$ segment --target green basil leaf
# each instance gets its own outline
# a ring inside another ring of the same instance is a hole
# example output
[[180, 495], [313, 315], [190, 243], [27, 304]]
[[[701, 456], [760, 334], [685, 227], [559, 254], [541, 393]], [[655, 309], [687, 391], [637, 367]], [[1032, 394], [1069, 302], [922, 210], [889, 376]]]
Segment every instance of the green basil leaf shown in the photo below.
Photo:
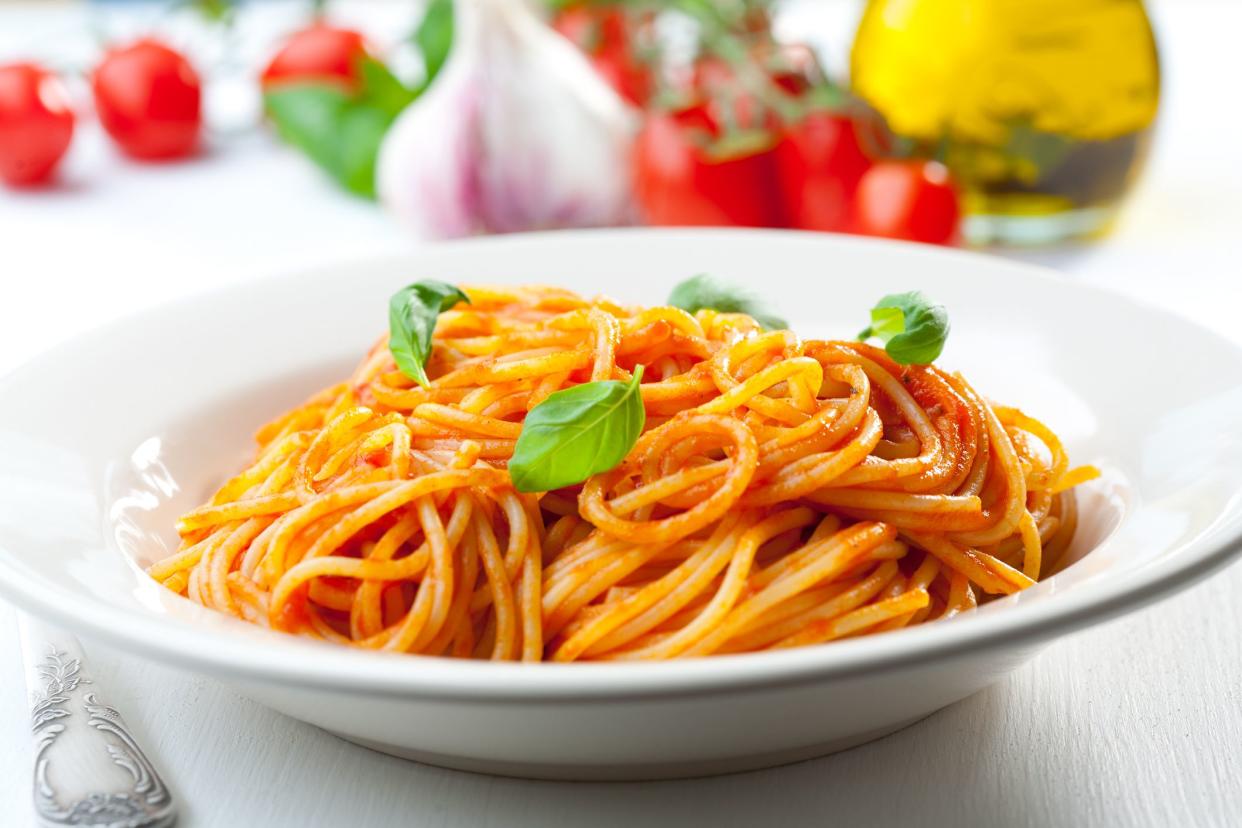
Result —
[[359, 90], [352, 92], [336, 84], [310, 81], [281, 84], [265, 91], [265, 107], [283, 140], [299, 149], [339, 184], [351, 192], [369, 198], [375, 198], [375, 166], [381, 142], [394, 119], [418, 95], [401, 83], [386, 66], [373, 58], [365, 57], [359, 61]]
[[858, 337], [861, 341], [875, 337], [887, 342], [894, 336], [901, 334], [905, 328], [905, 315], [901, 308], [895, 307], [883, 307], [877, 306], [871, 310], [872, 324], [861, 332]]
[[724, 313], [742, 313], [750, 315], [764, 328], [769, 330], [786, 329], [790, 326], [784, 319], [773, 314], [762, 300], [744, 289], [719, 281], [706, 274], [699, 274], [681, 282], [674, 287], [669, 297], [669, 304], [693, 314], [704, 308]]
[[340, 137], [336, 128], [350, 102], [350, 94], [337, 86], [325, 84], [289, 83], [273, 88], [265, 93], [265, 106], [282, 139], [301, 150], [319, 166], [336, 176], [340, 143]]
[[643, 368], [640, 364], [630, 382], [614, 381], [589, 382], [556, 392], [528, 412], [508, 467], [515, 489], [524, 492], [549, 491], [580, 483], [593, 475], [610, 470], [622, 462], [639, 438], [645, 423], [645, 410], [639, 389]]
[[381, 110], [367, 106], [351, 107], [344, 112], [339, 125], [340, 142], [336, 163], [336, 177], [349, 191], [368, 198], [376, 198], [375, 170], [380, 145], [391, 123], [391, 117]]
[[375, 107], [358, 102], [347, 92], [333, 85], [323, 84], [299, 83], [278, 86], [265, 94], [266, 108], [282, 139], [300, 150], [340, 185], [358, 195], [373, 198], [375, 193], [374, 169], [380, 143], [393, 117]]
[[418, 96], [416, 92], [405, 86], [386, 65], [370, 56], [363, 56], [359, 61], [360, 79], [360, 103], [379, 110], [393, 118]]
[[424, 65], [424, 74], [423, 87], [428, 86], [439, 72], [446, 60], [451, 49], [454, 31], [453, 0], [431, 0], [418, 27], [414, 34], [414, 40], [421, 53]]
[[210, 23], [220, 24], [231, 21], [235, 11], [233, 0], [192, 0], [187, 4], [193, 9], [205, 20]]
[[439, 314], [462, 302], [469, 304], [470, 300], [458, 287], [435, 280], [425, 280], [406, 286], [391, 297], [389, 305], [389, 348], [400, 371], [424, 387], [428, 385], [425, 366], [432, 349], [432, 339]]
[[942, 353], [950, 328], [947, 312], [943, 305], [935, 304], [919, 291], [884, 296], [871, 311], [871, 325], [858, 334], [860, 341], [875, 337], [885, 344], [885, 350], [892, 359], [900, 364], [930, 364]]

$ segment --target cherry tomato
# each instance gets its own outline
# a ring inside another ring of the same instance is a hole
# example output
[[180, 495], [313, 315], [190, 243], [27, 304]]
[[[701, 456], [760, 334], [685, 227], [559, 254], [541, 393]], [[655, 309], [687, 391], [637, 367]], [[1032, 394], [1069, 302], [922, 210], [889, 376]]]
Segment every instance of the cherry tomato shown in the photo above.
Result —
[[712, 225], [779, 226], [782, 222], [774, 166], [774, 140], [764, 132], [754, 131], [723, 139], [702, 106], [676, 113], [649, 115], [638, 137], [635, 149], [635, 190], [646, 222], [659, 225]]
[[48, 180], [69, 146], [74, 129], [75, 117], [69, 105], [67, 91], [56, 76], [34, 63], [14, 63], [0, 66], [0, 180], [15, 186], [34, 185]]
[[552, 21], [552, 27], [576, 45], [586, 54], [596, 71], [626, 100], [641, 107], [650, 99], [655, 84], [652, 69], [639, 58], [636, 42], [651, 23], [650, 15], [635, 14], [620, 8], [612, 8], [588, 4], [575, 4], [562, 9]]
[[365, 40], [359, 32], [322, 23], [315, 23], [309, 27], [293, 33], [272, 58], [261, 74], [261, 83], [265, 88], [289, 81], [314, 81], [340, 84], [349, 91], [355, 89], [359, 82], [360, 60], [369, 54]]
[[853, 223], [853, 208], [859, 182], [873, 163], [860, 145], [856, 122], [846, 115], [830, 111], [811, 112], [797, 122], [786, 127], [776, 153], [778, 170], [785, 201], [785, 211], [791, 226], [800, 229], [827, 231], [847, 231]]
[[96, 106], [102, 125], [124, 152], [138, 159], [168, 159], [190, 155], [197, 148], [201, 126], [201, 85], [198, 75], [184, 56], [162, 43], [148, 38], [124, 47], [109, 51], [94, 72], [92, 84]]
[[857, 202], [858, 229], [867, 234], [938, 244], [949, 244], [956, 238], [960, 214], [959, 195], [946, 168], [939, 163], [917, 160], [880, 161], [864, 174], [858, 185]]

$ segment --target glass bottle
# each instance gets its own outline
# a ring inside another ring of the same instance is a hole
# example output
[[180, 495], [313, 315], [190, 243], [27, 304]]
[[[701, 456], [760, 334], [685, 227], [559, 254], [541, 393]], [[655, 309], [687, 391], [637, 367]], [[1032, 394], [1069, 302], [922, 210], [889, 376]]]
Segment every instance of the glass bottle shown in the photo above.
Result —
[[1142, 0], [868, 0], [850, 56], [853, 89], [887, 118], [890, 128], [919, 154], [942, 158], [951, 168], [963, 188], [966, 240], [973, 243], [1036, 244], [1099, 234], [1107, 229], [1148, 154], [1159, 98], [1159, 67], [1155, 42]]

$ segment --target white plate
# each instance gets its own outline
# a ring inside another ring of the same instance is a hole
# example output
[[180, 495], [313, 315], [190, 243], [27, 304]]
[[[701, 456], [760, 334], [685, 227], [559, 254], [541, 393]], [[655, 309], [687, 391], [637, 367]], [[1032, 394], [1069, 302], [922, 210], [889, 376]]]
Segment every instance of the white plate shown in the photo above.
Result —
[[[234, 287], [102, 328], [39, 358], [0, 382], [0, 592], [27, 610], [140, 655], [225, 681], [270, 706], [367, 745], [447, 766], [519, 775], [579, 778], [648, 778], [752, 768], [825, 753], [892, 731], [994, 682], [1056, 636], [1112, 617], [1184, 587], [1232, 559], [1242, 541], [1242, 351], [1184, 320], [1031, 268], [983, 256], [891, 243], [781, 232], [643, 230], [508, 237], [435, 246], [402, 260], [370, 262]], [[954, 328], [941, 365], [962, 369], [984, 394], [1030, 410], [1064, 436], [1074, 462], [1097, 462], [1107, 474], [1083, 490], [1083, 524], [1072, 553], [1082, 559], [1047, 582], [954, 620], [878, 636], [780, 652], [650, 664], [513, 665], [358, 652], [272, 633], [201, 608], [149, 581], [141, 568], [175, 548], [173, 522], [246, 458], [255, 426], [347, 372], [386, 325], [386, 300], [395, 288], [424, 276], [460, 282], [546, 282], [644, 304], [662, 301], [675, 281], [702, 270], [758, 288], [806, 335], [848, 337], [864, 325], [868, 308], [884, 293], [920, 288], [948, 306]]]

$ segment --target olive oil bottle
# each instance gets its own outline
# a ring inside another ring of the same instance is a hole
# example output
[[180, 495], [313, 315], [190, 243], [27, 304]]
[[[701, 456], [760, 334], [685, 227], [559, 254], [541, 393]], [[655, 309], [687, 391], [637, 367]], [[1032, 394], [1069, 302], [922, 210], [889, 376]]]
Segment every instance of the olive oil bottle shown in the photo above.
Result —
[[1154, 37], [1141, 0], [868, 0], [850, 55], [853, 89], [885, 116], [891, 129], [918, 154], [944, 159], [962, 185], [966, 240], [973, 243], [1038, 244], [1105, 233], [1147, 155], [1159, 102], [1159, 67]]

